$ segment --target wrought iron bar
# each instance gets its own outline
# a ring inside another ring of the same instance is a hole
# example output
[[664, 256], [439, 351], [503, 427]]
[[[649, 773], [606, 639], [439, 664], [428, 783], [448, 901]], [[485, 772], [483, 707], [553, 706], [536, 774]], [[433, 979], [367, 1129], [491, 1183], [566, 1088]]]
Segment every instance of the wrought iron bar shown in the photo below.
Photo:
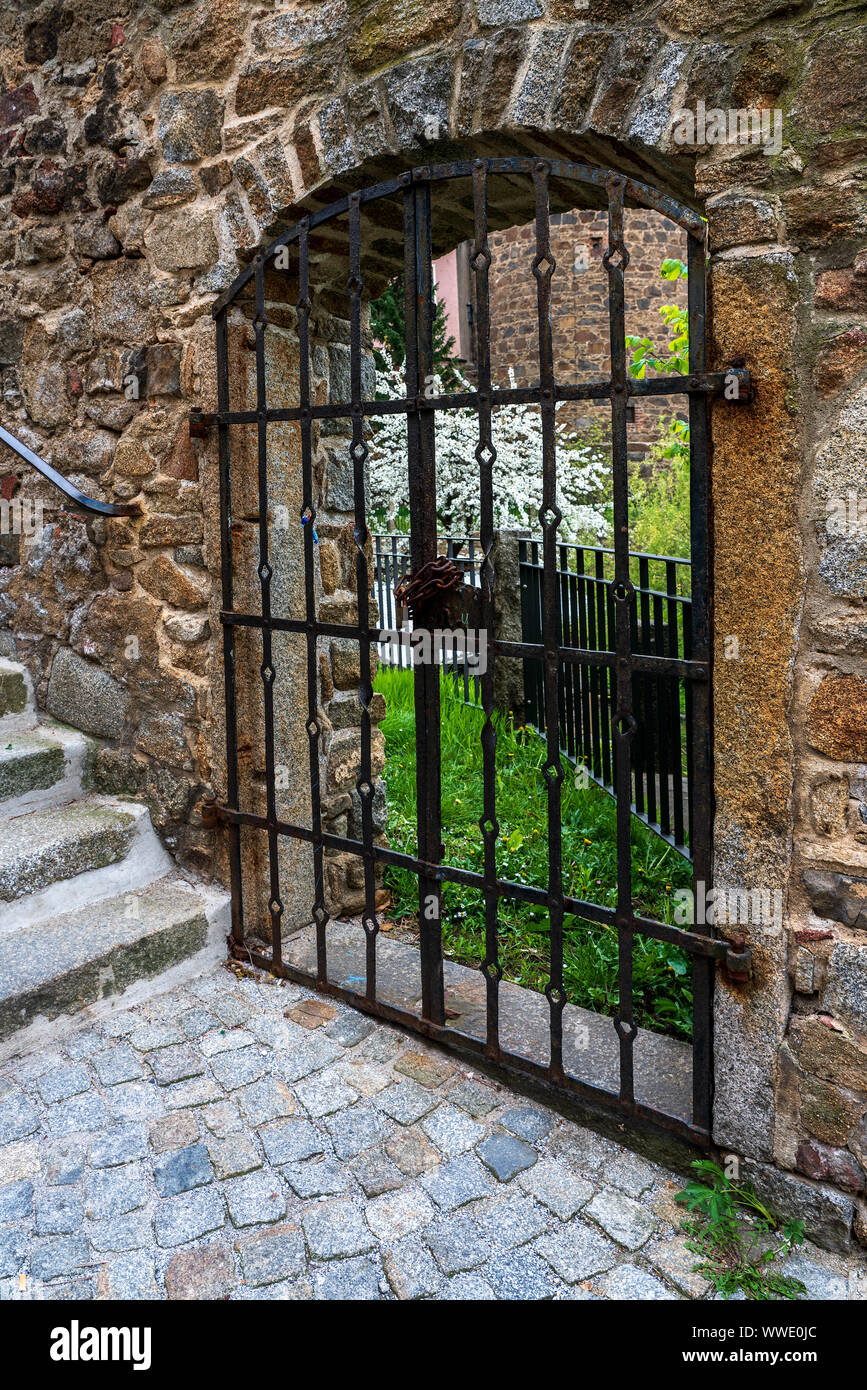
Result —
[[22, 459], [33, 467], [71, 501], [74, 506], [90, 514], [113, 517], [136, 516], [142, 513], [141, 504], [137, 502], [123, 503], [110, 503], [91, 498], [82, 493], [74, 484], [40, 456], [4, 428], [0, 426], [0, 441], [12, 450]]
[[[437, 557], [436, 509], [435, 412], [425, 405], [424, 386], [434, 373], [433, 327], [434, 319], [430, 184], [412, 182], [404, 194], [406, 359], [407, 397], [415, 398], [416, 408], [407, 417], [412, 570], [417, 573]], [[438, 864], [442, 857], [440, 762], [440, 697], [438, 668], [432, 663], [418, 663], [413, 667], [417, 742], [416, 766], [418, 857], [428, 864]], [[441, 1025], [445, 1016], [442, 946], [442, 882], [439, 874], [425, 873], [419, 877], [419, 935], [423, 1018]]]

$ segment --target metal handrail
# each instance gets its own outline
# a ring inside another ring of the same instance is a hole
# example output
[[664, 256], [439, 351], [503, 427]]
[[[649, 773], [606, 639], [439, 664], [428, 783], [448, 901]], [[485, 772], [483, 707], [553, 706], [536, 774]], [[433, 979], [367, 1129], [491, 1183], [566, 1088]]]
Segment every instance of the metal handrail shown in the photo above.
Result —
[[55, 486], [77, 507], [89, 513], [104, 516], [133, 516], [141, 514], [141, 504], [137, 502], [123, 503], [115, 503], [105, 502], [85, 496], [64, 476], [0, 425], [0, 440], [36, 469]]

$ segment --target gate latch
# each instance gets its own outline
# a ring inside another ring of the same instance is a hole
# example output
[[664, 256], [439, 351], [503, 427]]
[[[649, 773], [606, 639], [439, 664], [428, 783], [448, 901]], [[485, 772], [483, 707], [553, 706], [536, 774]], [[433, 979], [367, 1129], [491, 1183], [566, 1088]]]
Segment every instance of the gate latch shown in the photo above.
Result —
[[752, 977], [752, 949], [743, 936], [737, 935], [730, 940], [726, 953], [725, 960], [725, 968], [729, 979], [736, 983], [747, 983]]

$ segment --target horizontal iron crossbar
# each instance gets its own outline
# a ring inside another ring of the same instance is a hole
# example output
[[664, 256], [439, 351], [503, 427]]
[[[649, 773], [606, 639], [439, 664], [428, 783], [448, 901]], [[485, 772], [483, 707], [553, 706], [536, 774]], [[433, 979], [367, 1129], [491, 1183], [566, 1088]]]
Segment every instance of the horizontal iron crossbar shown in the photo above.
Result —
[[[243, 613], [221, 611], [220, 622], [227, 626], [310, 634], [377, 644], [389, 640], [393, 634], [388, 629], [372, 628], [364, 630], [344, 624]], [[710, 678], [708, 661], [688, 660], [646, 653], [633, 653], [627, 663], [631, 669], [680, 676], [691, 680], [706, 681]], [[615, 651], [602, 651], [563, 647], [559, 651], [560, 659], [567, 664], [614, 667], [621, 660]], [[542, 644], [503, 640], [488, 636], [487, 643], [488, 652], [515, 659], [530, 659], [542, 657], [544, 650]]]
[[[452, 1051], [478, 1058], [491, 1065], [485, 1041], [445, 1025], [438, 1025], [423, 1017], [378, 999], [372, 999], [332, 981], [320, 978], [280, 960], [276, 960], [265, 950], [235, 945], [233, 953], [238, 960], [260, 968], [277, 977], [309, 987], [346, 1003], [378, 1019], [407, 1028]], [[618, 1103], [618, 1114], [644, 1130], [671, 1134], [701, 1148], [709, 1147], [710, 1137], [705, 1128], [685, 1121], [681, 1118], [632, 1100]], [[548, 1067], [522, 1054], [500, 1047], [493, 1069], [508, 1077], [529, 1077], [547, 1087], [552, 1086]], [[576, 1099], [605, 1110], [611, 1109], [611, 1092], [565, 1073], [557, 1082], [556, 1089]]]
[[[493, 407], [545, 403], [549, 398], [542, 387], [492, 389], [489, 395], [475, 391], [432, 396], [417, 396], [386, 400], [362, 400], [356, 403], [332, 403], [302, 407], [266, 408], [263, 414], [256, 410], [205, 412], [190, 412], [193, 425], [208, 427], [218, 424], [259, 424], [262, 420], [272, 423], [326, 419], [369, 417], [430, 411], [473, 409], [485, 404]], [[727, 371], [702, 373], [691, 376], [668, 376], [639, 381], [630, 379], [623, 386], [606, 379], [569, 387], [553, 387], [554, 402], [585, 400], [610, 400], [622, 392], [626, 398], [636, 397], [686, 395], [714, 396], [722, 394], [734, 380], [739, 391], [734, 399], [742, 403], [749, 402], [750, 374], [746, 369], [733, 368]]]

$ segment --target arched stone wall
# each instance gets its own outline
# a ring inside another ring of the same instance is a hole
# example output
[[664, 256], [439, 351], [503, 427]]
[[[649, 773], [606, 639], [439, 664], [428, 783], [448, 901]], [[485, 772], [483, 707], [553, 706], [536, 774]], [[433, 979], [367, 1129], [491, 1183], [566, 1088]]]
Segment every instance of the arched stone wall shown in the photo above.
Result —
[[[861, 923], [867, 790], [864, 537], [858, 523], [867, 405], [867, 195], [865, 191], [867, 30], [845, 0], [819, 0], [795, 10], [784, 0], [593, 0], [578, 10], [572, 0], [331, 0], [266, 7], [239, 0], [88, 6], [11, 3], [0, 18], [0, 99], [2, 307], [0, 347], [5, 423], [91, 491], [146, 502], [144, 521], [91, 526], [53, 513], [45, 537], [0, 571], [0, 614], [33, 672], [40, 699], [66, 719], [85, 706], [101, 740], [97, 784], [147, 796], [159, 825], [188, 863], [208, 867], [213, 845], [193, 814], [202, 786], [219, 775], [221, 714], [214, 656], [217, 560], [213, 444], [189, 442], [186, 411], [214, 405], [211, 304], [254, 250], [300, 212], [410, 165], [444, 159], [529, 152], [586, 160], [633, 174], [703, 211], [710, 225], [713, 367], [743, 356], [756, 384], [750, 406], [714, 406], [716, 883], [783, 894], [780, 930], [752, 932], [756, 977], [748, 988], [718, 984], [716, 1139], [749, 1158], [781, 1208], [809, 1208], [811, 1226], [837, 1245], [866, 1230], [863, 1201], [867, 1097], [867, 948]], [[705, 108], [779, 110], [783, 127], [768, 152], [740, 143], [676, 142], [676, 112]], [[456, 204], [434, 232], [438, 252], [468, 234], [467, 210]], [[496, 227], [527, 221], [533, 212], [512, 189], [491, 220]], [[397, 253], [399, 226], [381, 228], [383, 272]], [[840, 526], [828, 517], [852, 493], [857, 515]], [[141, 385], [138, 401], [124, 394], [131, 377]]]

